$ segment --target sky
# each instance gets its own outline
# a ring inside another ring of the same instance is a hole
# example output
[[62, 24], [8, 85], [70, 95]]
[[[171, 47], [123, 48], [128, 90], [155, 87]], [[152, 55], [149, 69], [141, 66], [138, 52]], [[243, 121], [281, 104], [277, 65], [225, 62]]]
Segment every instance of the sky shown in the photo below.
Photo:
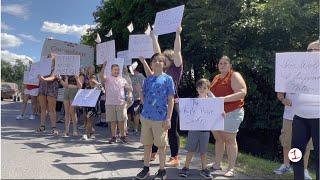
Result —
[[49, 37], [70, 42], [79, 43], [81, 35], [84, 34], [87, 28], [95, 26], [94, 18], [92, 14], [101, 3], [101, 0], [1, 0], [1, 60], [14, 61], [14, 59], [22, 59], [23, 62], [27, 62], [27, 59], [31, 59], [36, 62], [40, 57], [42, 48], [45, 38]]

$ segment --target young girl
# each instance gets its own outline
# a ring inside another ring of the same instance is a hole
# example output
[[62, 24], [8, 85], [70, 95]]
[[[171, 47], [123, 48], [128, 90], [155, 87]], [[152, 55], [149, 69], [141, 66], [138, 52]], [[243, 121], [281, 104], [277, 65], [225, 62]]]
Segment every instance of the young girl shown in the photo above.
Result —
[[[106, 118], [107, 122], [111, 122], [111, 129], [112, 137], [109, 141], [110, 145], [116, 142], [116, 131], [118, 125], [120, 132], [120, 139], [122, 143], [127, 143], [127, 139], [125, 135], [125, 121], [128, 119], [127, 114], [127, 103], [131, 105], [132, 99], [132, 90], [129, 84], [125, 79], [120, 76], [120, 69], [119, 65], [115, 64], [111, 65], [111, 75], [106, 76], [104, 73], [106, 62], [105, 62], [102, 69], [100, 73], [101, 80], [105, 82], [106, 108], [106, 112], [107, 116]], [[125, 88], [128, 92], [128, 102], [126, 102], [125, 97]]]
[[[181, 171], [179, 172], [179, 176], [182, 177], [188, 177], [189, 173], [189, 166], [191, 161], [194, 154], [197, 150], [201, 153], [200, 154], [202, 169], [199, 174], [205, 178], [211, 179], [212, 177], [211, 173], [207, 167], [206, 156], [208, 145], [210, 135], [210, 131], [189, 131], [188, 134], [187, 140], [186, 149], [188, 152], [186, 158], [185, 164]], [[196, 87], [198, 94], [198, 98], [206, 98], [215, 97], [209, 92], [210, 84], [209, 80], [205, 79], [201, 79], [196, 82]]]
[[77, 120], [75, 108], [71, 104], [77, 93], [78, 89], [79, 89], [82, 87], [83, 81], [83, 76], [81, 75], [79, 76], [64, 76], [64, 78], [60, 79], [61, 84], [62, 84], [65, 89], [64, 95], [64, 99], [65, 119], [65, 130], [64, 135], [65, 137], [69, 136], [69, 131], [70, 121], [74, 122], [73, 123], [73, 136], [78, 136], [77, 125]]
[[[97, 114], [96, 107], [85, 107], [84, 109], [85, 115], [84, 113], [85, 123], [85, 133], [82, 138], [83, 140], [94, 139], [95, 139], [92, 123], [93, 123], [93, 121], [92, 117], [96, 115]], [[97, 87], [97, 86], [101, 84], [98, 82], [96, 77], [94, 73], [95, 71], [94, 66], [92, 65], [90, 65], [87, 70], [88, 73], [87, 74], [85, 78], [86, 79], [86, 83], [84, 85], [84, 89], [93, 89]]]

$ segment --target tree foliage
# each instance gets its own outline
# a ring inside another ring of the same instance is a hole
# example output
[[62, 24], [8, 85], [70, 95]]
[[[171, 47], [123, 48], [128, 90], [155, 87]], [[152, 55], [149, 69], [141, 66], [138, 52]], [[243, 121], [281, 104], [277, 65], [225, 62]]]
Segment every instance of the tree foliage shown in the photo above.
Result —
[[[92, 14], [99, 25], [94, 29], [89, 30], [87, 35], [82, 37], [82, 43], [95, 45], [94, 39], [98, 31], [103, 41], [111, 40], [105, 36], [112, 27], [113, 34], [111, 38], [116, 40], [116, 51], [127, 49], [129, 32], [125, 27], [132, 21], [135, 29], [132, 34], [144, 33], [148, 23], [153, 24], [156, 12], [183, 4], [186, 4], [182, 25], [183, 29], [182, 36], [182, 52], [184, 60], [184, 73], [179, 93], [181, 97], [187, 97], [195, 94], [194, 84], [197, 79], [204, 77], [211, 79], [217, 72], [216, 64], [222, 55], [226, 55], [231, 58], [234, 69], [240, 72], [244, 77], [248, 87], [248, 92], [245, 105], [245, 119], [241, 126], [242, 131], [258, 130], [280, 132], [283, 107], [276, 99], [274, 87], [275, 52], [305, 51], [308, 43], [319, 38], [319, 2], [315, 0], [216, 0], [187, 0], [183, 1], [171, 0], [154, 0], [150, 1], [144, 0], [110, 0], [101, 2], [101, 6], [97, 7], [97, 11]], [[174, 33], [158, 37], [162, 48], [172, 48], [174, 40]], [[278, 144], [278, 138], [273, 137], [276, 142], [272, 144]]]
[[16, 61], [13, 65], [10, 63], [2, 60], [1, 63], [1, 81], [4, 82], [10, 82], [17, 83], [20, 89], [22, 88], [22, 84], [24, 71], [25, 71], [27, 67], [19, 60]]

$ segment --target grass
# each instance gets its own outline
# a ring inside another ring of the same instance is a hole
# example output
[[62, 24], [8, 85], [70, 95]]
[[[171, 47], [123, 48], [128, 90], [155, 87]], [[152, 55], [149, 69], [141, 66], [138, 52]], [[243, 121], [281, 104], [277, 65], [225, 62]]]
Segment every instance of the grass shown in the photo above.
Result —
[[[253, 156], [253, 155], [242, 153], [239, 152], [238, 154], [236, 167], [236, 171], [240, 173], [253, 178], [255, 177], [259, 178], [272, 179], [293, 179], [293, 173], [289, 174], [279, 175], [273, 174], [273, 170], [279, 167], [280, 167], [281, 163]], [[208, 162], [212, 162], [214, 158], [214, 144], [210, 143], [209, 142], [208, 150], [207, 159], [208, 157]], [[186, 137], [182, 136], [180, 136], [180, 147], [184, 149], [186, 142]], [[313, 179], [316, 179], [315, 171], [310, 171], [310, 168], [309, 171], [310, 174]], [[227, 162], [225, 157], [222, 163], [222, 167], [227, 167]]]

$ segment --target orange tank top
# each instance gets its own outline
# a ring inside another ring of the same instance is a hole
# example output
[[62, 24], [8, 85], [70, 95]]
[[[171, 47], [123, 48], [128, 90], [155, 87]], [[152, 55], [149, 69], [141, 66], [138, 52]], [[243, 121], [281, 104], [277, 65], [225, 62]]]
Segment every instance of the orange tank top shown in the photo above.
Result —
[[[234, 71], [231, 70], [225, 77], [221, 79], [220, 76], [221, 75], [216, 75], [213, 80], [212, 83], [210, 90], [216, 97], [223, 97], [234, 93], [231, 86], [231, 78]], [[231, 102], [225, 102], [224, 105], [224, 109], [226, 113], [233, 111], [244, 106], [244, 100], [242, 99], [237, 101]]]

